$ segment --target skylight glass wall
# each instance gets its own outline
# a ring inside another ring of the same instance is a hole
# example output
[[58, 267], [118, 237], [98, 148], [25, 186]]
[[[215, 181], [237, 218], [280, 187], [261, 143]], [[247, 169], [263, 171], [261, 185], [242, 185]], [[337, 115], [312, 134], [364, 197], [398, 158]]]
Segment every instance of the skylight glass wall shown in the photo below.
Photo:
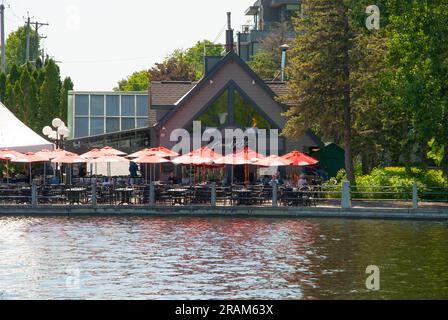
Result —
[[72, 138], [82, 138], [130, 130], [138, 128], [143, 128], [148, 125], [149, 107], [149, 99], [148, 94], [142, 93], [118, 92], [103, 93], [85, 92], [69, 92], [68, 123], [72, 133]]

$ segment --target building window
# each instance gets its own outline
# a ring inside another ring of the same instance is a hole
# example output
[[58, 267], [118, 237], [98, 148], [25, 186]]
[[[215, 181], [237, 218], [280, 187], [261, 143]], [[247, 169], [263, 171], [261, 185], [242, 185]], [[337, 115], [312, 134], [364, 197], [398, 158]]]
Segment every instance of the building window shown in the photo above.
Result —
[[75, 137], [85, 137], [89, 136], [89, 119], [86, 117], [76, 117], [75, 120]]
[[109, 94], [93, 93], [89, 94], [79, 93], [81, 94], [73, 93], [74, 108], [70, 115], [69, 123], [73, 128], [73, 137], [77, 138], [100, 135], [107, 133], [117, 133], [121, 131], [130, 130], [137, 128], [143, 128], [148, 126], [149, 108], [149, 102], [148, 95], [111, 93]]
[[135, 118], [122, 118], [121, 121], [121, 131], [123, 131], [135, 129]]
[[120, 116], [119, 101], [119, 96], [115, 95], [111, 96], [107, 96], [106, 99], [106, 114], [107, 116], [116, 117]]
[[143, 128], [148, 126], [148, 118], [137, 118], [137, 128]]
[[90, 134], [91, 136], [96, 135], [100, 135], [105, 133], [104, 130], [104, 117], [96, 117], [90, 119]]
[[135, 96], [122, 96], [121, 99], [121, 116], [124, 117], [134, 117], [135, 115]]
[[271, 129], [269, 122], [265, 119], [251, 103], [245, 100], [243, 96], [240, 94], [238, 90], [234, 90], [234, 99], [235, 106], [234, 108], [235, 122], [241, 126], [245, 128], [251, 128], [255, 127], [261, 129]]
[[91, 98], [91, 110], [90, 115], [93, 116], [104, 116], [104, 96], [100, 95], [92, 95]]
[[120, 120], [117, 116], [117, 118], [110, 118], [110, 117], [106, 119], [106, 133], [120, 132]]
[[137, 96], [137, 116], [140, 117], [148, 117], [149, 112], [148, 101], [148, 97], [146, 96]]
[[87, 95], [77, 95], [75, 98], [75, 116], [88, 116], [89, 114], [89, 96]]
[[[226, 123], [220, 123], [228, 120], [228, 91], [226, 90], [207, 110], [207, 111], [198, 118], [197, 121], [201, 121], [203, 129], [207, 128], [217, 128], [221, 126]], [[227, 117], [223, 115], [227, 113]]]

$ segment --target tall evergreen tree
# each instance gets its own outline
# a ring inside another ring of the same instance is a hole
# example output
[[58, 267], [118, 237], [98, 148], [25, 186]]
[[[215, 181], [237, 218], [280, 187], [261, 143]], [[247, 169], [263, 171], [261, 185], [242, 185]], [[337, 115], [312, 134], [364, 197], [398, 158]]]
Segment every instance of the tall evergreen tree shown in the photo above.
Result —
[[60, 89], [61, 83], [59, 69], [54, 60], [50, 59], [46, 64], [45, 69], [45, 77], [43, 82], [40, 88], [39, 93], [40, 101], [39, 99], [40, 111], [40, 121], [42, 124], [46, 124], [50, 123], [55, 116], [59, 115], [59, 108], [60, 104], [59, 99]]
[[20, 119], [26, 124], [30, 127], [35, 130], [39, 130], [40, 122], [39, 123], [38, 100], [38, 94], [36, 85], [34, 79], [26, 68], [25, 68], [22, 73], [20, 80], [16, 84], [16, 88], [18, 87], [17, 93], [20, 94], [18, 105], [18, 114]]
[[0, 101], [3, 102], [4, 102], [5, 95], [6, 93], [7, 75], [3, 72], [1, 72], [0, 75]]
[[72, 90], [73, 90], [74, 86], [72, 81], [70, 77], [68, 77], [64, 79], [64, 80], [60, 90], [60, 98], [59, 117], [66, 123], [67, 123], [67, 119], [68, 99], [68, 92]]
[[352, 143], [350, 67], [350, 49], [352, 36], [350, 32], [348, 10], [343, 0], [304, 0], [302, 4], [304, 8], [304, 17], [296, 21], [297, 37], [290, 53], [290, 65], [288, 73], [291, 79], [289, 83], [289, 93], [282, 100], [293, 105], [286, 113], [289, 119], [284, 131], [287, 136], [297, 137], [307, 128], [315, 126], [323, 137], [339, 142], [343, 142], [346, 156], [346, 171], [348, 179], [353, 182], [355, 181], [352, 154]]
[[13, 85], [20, 79], [21, 73], [21, 68], [19, 67], [15, 64], [14, 63], [11, 67], [9, 74], [9, 83]]

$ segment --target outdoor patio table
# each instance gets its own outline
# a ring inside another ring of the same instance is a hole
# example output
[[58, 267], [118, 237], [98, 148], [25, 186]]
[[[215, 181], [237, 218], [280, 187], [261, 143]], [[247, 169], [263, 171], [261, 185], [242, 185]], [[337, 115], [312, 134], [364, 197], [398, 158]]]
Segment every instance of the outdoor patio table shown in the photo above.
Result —
[[69, 188], [71, 189], [66, 189], [65, 192], [67, 193], [67, 197], [69, 202], [69, 204], [81, 204], [81, 194], [86, 192], [86, 189], [84, 188]]
[[236, 193], [237, 197], [237, 205], [251, 205], [253, 202], [251, 195], [252, 197], [252, 190], [246, 189], [242, 189], [238, 190], [233, 191]]
[[115, 190], [115, 191], [117, 195], [117, 199], [119, 199], [120, 203], [119, 203], [120, 205], [129, 204], [127, 205], [131, 204], [131, 200], [134, 189], [130, 188], [119, 188]]
[[187, 197], [187, 192], [190, 190], [182, 188], [177, 188], [175, 189], [171, 189], [167, 190], [168, 193], [173, 201], [174, 206], [175, 205], [177, 204], [182, 205], [186, 203]]

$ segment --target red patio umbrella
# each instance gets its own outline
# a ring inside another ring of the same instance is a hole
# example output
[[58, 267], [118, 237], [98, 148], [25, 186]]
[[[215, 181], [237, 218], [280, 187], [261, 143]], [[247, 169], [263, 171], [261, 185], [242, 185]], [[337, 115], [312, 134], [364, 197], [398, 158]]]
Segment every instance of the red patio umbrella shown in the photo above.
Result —
[[306, 166], [315, 165], [319, 163], [319, 161], [309, 156], [298, 151], [292, 151], [292, 152], [285, 155], [282, 158], [292, 161], [292, 166]]
[[[170, 162], [170, 161], [164, 158], [154, 154], [150, 153], [140, 157], [133, 161], [136, 163], [143, 164], [147, 165], [148, 164], [152, 165]], [[152, 181], [152, 174], [150, 178]], [[147, 181], [147, 177], [146, 175], [146, 179]], [[147, 169], [146, 172], [147, 174]]]
[[104, 163], [106, 163], [108, 167], [107, 170], [108, 170], [108, 174], [109, 178], [111, 175], [110, 164], [113, 163], [127, 163], [131, 162], [127, 159], [126, 158], [109, 154], [111, 155], [104, 155], [90, 161], [91, 164]]
[[102, 147], [101, 152], [105, 155], [122, 156], [128, 155], [127, 154], [121, 151], [108, 146], [103, 148]]
[[[127, 156], [127, 158], [140, 158], [147, 155], [154, 155], [163, 158], [169, 158], [179, 156], [179, 154], [168, 149], [162, 146], [155, 148], [147, 148]], [[145, 162], [146, 172], [146, 174], [148, 170], [147, 165]]]
[[252, 164], [252, 161], [246, 159], [236, 154], [231, 154], [215, 161], [215, 164], [222, 165], [230, 165], [232, 166], [231, 175], [231, 184], [233, 184], [234, 178], [234, 166], [239, 165], [248, 165]]
[[12, 161], [12, 162], [21, 163], [27, 163], [29, 164], [30, 184], [32, 184], [32, 174], [31, 176], [32, 163], [47, 162], [51, 161], [50, 160], [50, 159], [34, 153], [26, 153], [26, 154], [13, 160]]
[[100, 149], [93, 149], [88, 152], [81, 155], [82, 158], [91, 159], [95, 159], [100, 157], [104, 155], [101, 151]]
[[192, 183], [192, 166], [201, 166], [206, 165], [213, 164], [213, 159], [208, 157], [198, 155], [193, 152], [190, 152], [171, 161], [173, 164], [180, 165], [189, 165], [190, 167], [190, 183]]
[[[265, 158], [265, 156], [251, 149], [247, 146], [244, 149], [236, 153], [236, 155], [242, 157], [246, 160], [248, 160], [252, 162], [253, 163]], [[245, 164], [244, 166], [245, 178], [245, 179], [246, 184], [249, 180], [249, 178], [250, 164]]]
[[53, 163], [73, 164], [80, 163], [86, 163], [87, 161], [87, 159], [83, 158], [78, 155], [74, 153], [68, 152], [64, 153], [66, 154], [59, 156], [61, 157], [56, 158], [51, 161]]
[[88, 159], [83, 158], [78, 155], [74, 153], [69, 152], [65, 152], [65, 153], [57, 158], [54, 159], [50, 162], [55, 163], [66, 164], [70, 165], [69, 168], [69, 173], [70, 175], [69, 180], [70, 185], [72, 181], [72, 166], [73, 164], [86, 163]]
[[257, 166], [268, 167], [274, 167], [287, 166], [291, 166], [293, 162], [290, 160], [285, 159], [276, 155], [273, 155], [271, 156], [261, 160], [256, 163]]
[[[198, 156], [212, 159], [214, 161], [219, 159], [223, 156], [207, 146], [205, 146], [193, 151], [192, 154]], [[204, 183], [206, 178], [205, 176], [206, 168], [210, 168], [214, 164], [207, 164], [203, 163], [205, 164], [200, 165], [202, 172], [203, 177], [203, 181]]]
[[52, 151], [47, 149], [45, 149], [35, 153], [38, 155], [50, 159], [54, 159], [63, 155], [67, 152], [66, 151], [62, 149], [57, 149]]
[[7, 179], [7, 183], [9, 183], [9, 161], [10, 161], [19, 157], [23, 156], [23, 154], [10, 149], [4, 149], [0, 150], [0, 160], [2, 161], [6, 161], [7, 163], [6, 167]]

